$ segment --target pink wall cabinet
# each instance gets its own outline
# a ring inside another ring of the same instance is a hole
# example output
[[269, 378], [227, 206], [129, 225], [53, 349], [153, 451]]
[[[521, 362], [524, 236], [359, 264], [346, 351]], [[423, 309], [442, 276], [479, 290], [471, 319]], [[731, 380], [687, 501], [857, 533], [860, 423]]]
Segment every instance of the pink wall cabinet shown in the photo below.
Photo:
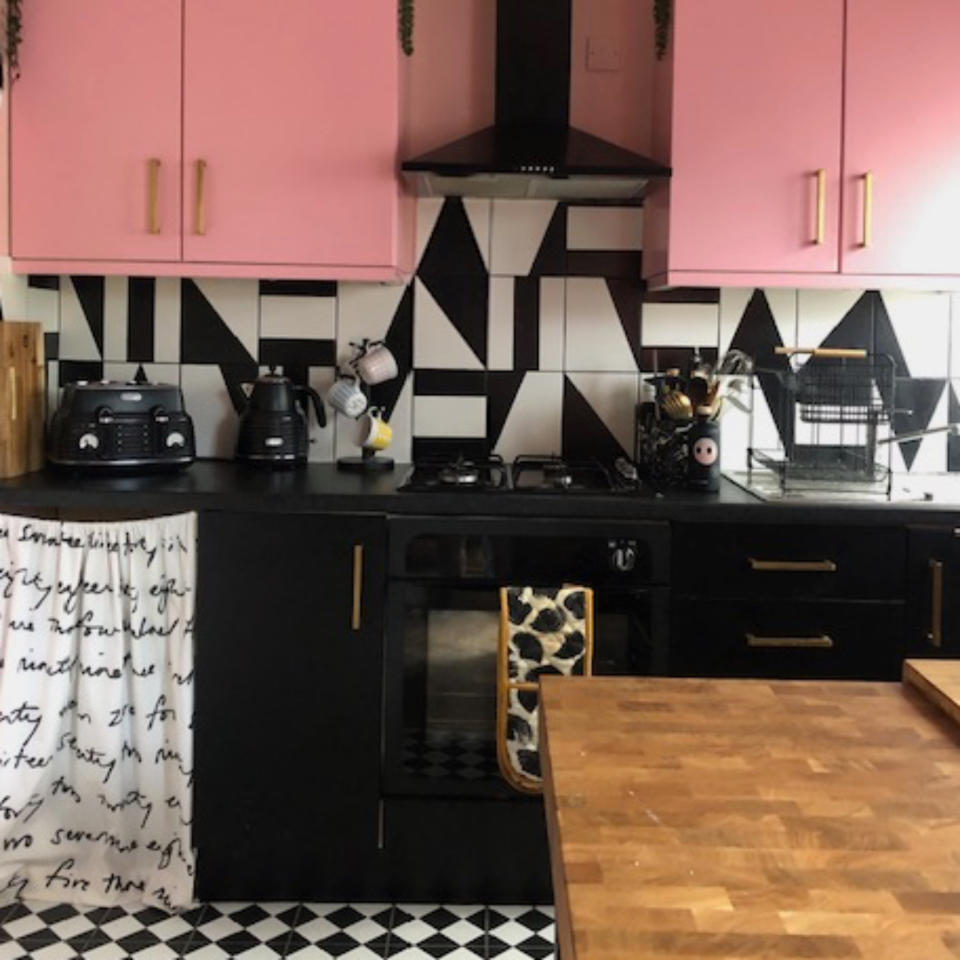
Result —
[[11, 251], [14, 258], [36, 261], [35, 271], [57, 272], [62, 267], [55, 261], [96, 261], [135, 260], [173, 262], [180, 259], [180, 72], [182, 0], [152, 0], [148, 4], [121, 0], [31, 0], [23, 5], [23, 40], [20, 53], [22, 71], [11, 98]]
[[842, 269], [845, 274], [924, 275], [960, 275], [960, 57], [957, 52], [957, 39], [960, 35], [960, 5], [954, 0], [923, 0], [905, 4], [886, 0], [848, 0], [846, 119], [845, 134], [845, 198], [843, 220]]
[[145, 5], [126, 0], [32, 0], [26, 5], [21, 77], [12, 90], [12, 254], [15, 270], [27, 271], [393, 280], [412, 268], [413, 201], [404, 194], [397, 170], [400, 135], [400, 66], [395, 7], [380, 0], [352, 0], [348, 3], [284, 0], [282, 17], [264, 0], [231, 0], [227, 14], [222, 0], [153, 0]]
[[663, 101], [658, 106], [660, 159], [673, 167], [673, 180], [648, 202], [644, 273], [653, 284], [697, 284], [703, 274], [712, 274], [709, 285], [734, 284], [738, 273], [798, 274], [839, 270], [841, 172], [844, 0], [723, 0], [676, 0], [671, 60], [660, 67]]

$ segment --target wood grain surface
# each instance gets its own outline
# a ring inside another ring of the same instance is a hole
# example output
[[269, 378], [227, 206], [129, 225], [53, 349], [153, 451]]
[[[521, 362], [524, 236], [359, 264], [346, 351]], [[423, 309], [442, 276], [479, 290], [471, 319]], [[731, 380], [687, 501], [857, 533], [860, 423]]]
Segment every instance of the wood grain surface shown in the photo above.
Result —
[[903, 680], [918, 690], [929, 700], [956, 722], [960, 724], [960, 660], [932, 660], [905, 660], [903, 670]]
[[681, 957], [685, 960], [740, 960], [762, 958], [874, 958], [886, 960], [959, 960], [960, 945], [960, 729], [909, 686], [874, 683], [544, 677], [543, 682], [545, 792], [562, 960]]
[[45, 391], [43, 326], [36, 323], [5, 321], [0, 324], [0, 477], [7, 478], [42, 469], [44, 465], [44, 435], [45, 429], [44, 411]]

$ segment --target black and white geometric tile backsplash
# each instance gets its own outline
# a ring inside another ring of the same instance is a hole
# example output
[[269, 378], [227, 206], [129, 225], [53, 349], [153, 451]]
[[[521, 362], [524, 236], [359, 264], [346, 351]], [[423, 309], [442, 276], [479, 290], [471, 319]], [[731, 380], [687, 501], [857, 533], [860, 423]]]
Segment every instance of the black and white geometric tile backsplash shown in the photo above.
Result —
[[[862, 346], [892, 354], [898, 367], [898, 406], [913, 412], [897, 416], [898, 434], [960, 419], [960, 298], [937, 293], [740, 289], [646, 292], [640, 279], [643, 209], [537, 201], [420, 200], [416, 274], [407, 286], [332, 282], [106, 277], [0, 277], [0, 300], [5, 318], [35, 320], [45, 325], [50, 403], [59, 385], [73, 379], [129, 378], [141, 363], [150, 379], [180, 384], [197, 428], [199, 456], [231, 457], [243, 384], [272, 365], [325, 393], [356, 339], [384, 339], [398, 359], [400, 378], [374, 388], [374, 403], [386, 410], [394, 430], [393, 456], [402, 462], [427, 452], [492, 450], [508, 457], [533, 452], [611, 457], [632, 449], [634, 407], [642, 377], [668, 366], [685, 366], [696, 349], [709, 360], [737, 345], [766, 365], [778, 344]], [[895, 467], [923, 471], [960, 470], [960, 439], [942, 435], [898, 446]], [[338, 414], [324, 431], [314, 426], [310, 460], [321, 462], [355, 453], [353, 423]], [[724, 466], [741, 467], [746, 444], [745, 421], [728, 412], [724, 424]]]

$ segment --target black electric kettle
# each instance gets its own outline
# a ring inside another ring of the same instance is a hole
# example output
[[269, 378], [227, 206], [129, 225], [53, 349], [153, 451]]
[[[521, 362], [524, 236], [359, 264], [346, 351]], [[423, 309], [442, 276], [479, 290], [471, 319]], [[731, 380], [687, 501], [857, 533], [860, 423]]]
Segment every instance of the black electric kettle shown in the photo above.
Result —
[[235, 458], [242, 462], [271, 467], [293, 466], [306, 463], [309, 438], [307, 407], [308, 397], [312, 402], [320, 428], [326, 427], [326, 415], [322, 399], [314, 388], [295, 384], [287, 377], [278, 374], [271, 368], [270, 373], [255, 380], [245, 408], [241, 413]]

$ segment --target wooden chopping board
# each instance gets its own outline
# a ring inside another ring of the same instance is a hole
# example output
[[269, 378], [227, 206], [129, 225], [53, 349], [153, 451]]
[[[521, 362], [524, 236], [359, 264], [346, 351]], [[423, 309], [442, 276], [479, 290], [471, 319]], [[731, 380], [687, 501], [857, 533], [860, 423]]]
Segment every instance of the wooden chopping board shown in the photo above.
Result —
[[563, 960], [600, 960], [678, 957], [687, 960], [741, 960], [761, 958], [875, 958], [885, 960], [958, 960], [960, 954], [960, 729], [910, 688], [899, 684], [550, 677], [543, 679], [545, 789], [557, 911], [558, 938]]
[[6, 478], [41, 469], [44, 465], [45, 405], [44, 349], [42, 324], [4, 321], [0, 325], [0, 477]]

